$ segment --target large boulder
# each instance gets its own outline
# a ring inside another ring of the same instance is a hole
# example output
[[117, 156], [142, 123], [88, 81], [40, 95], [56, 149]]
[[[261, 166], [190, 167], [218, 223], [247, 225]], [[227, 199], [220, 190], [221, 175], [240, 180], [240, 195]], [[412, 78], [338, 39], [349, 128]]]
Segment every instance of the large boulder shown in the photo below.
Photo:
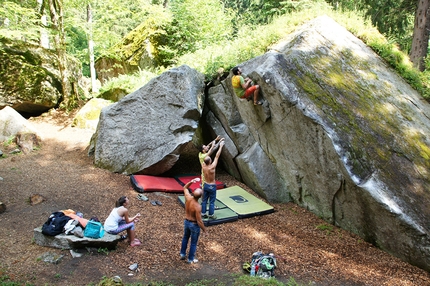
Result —
[[100, 113], [103, 107], [109, 106], [114, 103], [110, 100], [106, 100], [101, 98], [93, 98], [84, 105], [78, 112], [73, 119], [72, 126], [73, 127], [84, 129], [96, 130], [98, 124]]
[[2, 142], [14, 138], [19, 134], [36, 134], [38, 133], [31, 123], [21, 116], [17, 111], [10, 107], [7, 106], [0, 110], [0, 142]]
[[96, 166], [107, 169], [113, 172], [128, 174], [138, 173], [156, 175], [166, 172], [176, 163], [183, 149], [192, 139], [201, 116], [204, 99], [204, 75], [187, 66], [182, 66], [168, 71], [153, 79], [144, 86], [113, 104], [102, 109], [97, 129], [92, 138], [89, 153], [94, 156], [94, 162]]
[[80, 63], [70, 58], [67, 59], [67, 63], [63, 63], [64, 69], [60, 71], [58, 56], [53, 50], [45, 49], [37, 45], [33, 45], [29, 43], [16, 40], [11, 40], [0, 36], [0, 109], [6, 106], [10, 106], [20, 113], [27, 116], [37, 116], [59, 105], [65, 96], [70, 97], [78, 97], [85, 92], [80, 88], [82, 76]]
[[[165, 25], [170, 25], [171, 19], [165, 12], [163, 8], [158, 9], [153, 5], [150, 10], [152, 15], [143, 20], [139, 25], [131, 31], [117, 44], [101, 57], [96, 60], [95, 67], [97, 71], [97, 75], [99, 80], [104, 83], [111, 78], [124, 74], [131, 74], [140, 70], [151, 69], [163, 62], [163, 55], [159, 56], [159, 46], [163, 44], [164, 30]], [[115, 92], [121, 94], [121, 89]], [[107, 99], [115, 100], [112, 97], [106, 98]], [[113, 94], [107, 95], [112, 96]]]
[[[235, 160], [237, 169], [248, 185], [271, 201], [286, 201], [291, 200], [313, 212], [327, 221], [357, 234], [367, 241], [408, 262], [430, 271], [430, 177], [430, 141], [428, 137], [430, 133], [430, 106], [401, 78], [365, 44], [327, 16], [315, 19], [299, 29], [287, 39], [263, 55], [240, 65], [244, 73], [260, 85], [264, 102], [261, 107], [235, 97], [231, 84], [231, 75], [222, 83], [223, 88], [215, 87], [208, 92], [210, 108], [229, 136], [226, 141], [232, 141], [238, 152], [222, 152], [223, 159], [230, 161]], [[249, 140], [242, 139], [244, 133], [238, 133], [236, 127], [246, 124]], [[237, 153], [235, 158], [227, 158]]]

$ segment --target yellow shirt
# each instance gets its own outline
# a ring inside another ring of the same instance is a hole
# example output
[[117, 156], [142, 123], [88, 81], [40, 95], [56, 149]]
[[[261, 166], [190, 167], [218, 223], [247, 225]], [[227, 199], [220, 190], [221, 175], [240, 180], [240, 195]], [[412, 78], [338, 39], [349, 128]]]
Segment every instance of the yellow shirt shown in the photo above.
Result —
[[240, 98], [242, 98], [245, 92], [246, 91], [242, 88], [242, 84], [244, 84], [244, 78], [240, 75], [234, 75], [232, 78], [232, 84], [235, 94]]
[[[204, 162], [204, 160], [207, 155], [206, 153], [199, 152], [198, 157], [199, 155], [199, 159], [201, 166]], [[202, 168], [201, 179], [201, 184], [203, 188], [204, 182], [204, 177], [203, 170]]]

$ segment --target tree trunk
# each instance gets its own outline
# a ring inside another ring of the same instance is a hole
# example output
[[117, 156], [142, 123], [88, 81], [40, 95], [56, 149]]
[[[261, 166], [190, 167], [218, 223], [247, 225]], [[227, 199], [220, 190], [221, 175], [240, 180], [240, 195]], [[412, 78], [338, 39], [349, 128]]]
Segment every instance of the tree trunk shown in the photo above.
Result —
[[412, 44], [410, 54], [410, 59], [414, 66], [421, 71], [425, 70], [425, 65], [424, 60], [427, 54], [428, 45], [430, 29], [430, 0], [418, 0], [417, 5], [417, 11], [416, 9], [414, 28]]
[[47, 49], [51, 48], [50, 47], [49, 35], [46, 26], [47, 28], [47, 17], [45, 13], [45, 1], [43, 0], [37, 0], [37, 6], [36, 10], [40, 16], [41, 25], [40, 26], [40, 44], [43, 48]]
[[88, 40], [89, 58], [90, 66], [91, 82], [92, 92], [95, 93], [97, 92], [96, 79], [95, 63], [94, 56], [94, 46], [92, 28], [92, 11], [91, 6], [89, 3], [87, 6], [87, 20], [89, 28], [88, 31]]
[[64, 19], [63, 11], [62, 0], [49, 0], [49, 7], [51, 19], [53, 26], [56, 31], [56, 35], [54, 36], [55, 48], [57, 52], [58, 56], [58, 61], [60, 73], [61, 74], [63, 99], [62, 106], [67, 109], [72, 109], [76, 105], [78, 100], [77, 97], [78, 96], [73, 89], [73, 85], [69, 83], [67, 65], [66, 45], [64, 27], [63, 23]]

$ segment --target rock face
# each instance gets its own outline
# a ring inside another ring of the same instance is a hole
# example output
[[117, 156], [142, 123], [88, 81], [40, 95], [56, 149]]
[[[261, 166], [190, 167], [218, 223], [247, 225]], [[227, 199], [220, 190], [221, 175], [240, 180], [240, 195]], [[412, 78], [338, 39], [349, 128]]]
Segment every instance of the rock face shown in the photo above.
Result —
[[226, 170], [237, 169], [239, 173], [231, 172], [268, 200], [282, 202], [290, 200], [310, 210], [327, 221], [357, 234], [367, 241], [410, 263], [430, 271], [430, 176], [429, 172], [430, 166], [430, 107], [405, 81], [396, 74], [366, 45], [328, 17], [321, 17], [310, 22], [264, 55], [253, 59], [240, 65], [244, 73], [260, 85], [264, 102], [261, 107], [235, 97], [231, 84], [231, 75], [219, 86], [212, 88], [209, 92], [208, 101], [213, 115], [206, 118], [207, 123], [214, 131], [225, 130], [222, 136], [228, 136], [229, 147], [222, 155], [222, 162], [235, 162], [235, 167], [228, 166]]
[[80, 69], [80, 65], [70, 59], [66, 65], [68, 70], [63, 71], [66, 84], [63, 91], [61, 75], [58, 65], [58, 57], [53, 51], [41, 48], [40, 46], [33, 45], [15, 40], [13, 41], [0, 36], [0, 109], [6, 106], [10, 106], [20, 113], [31, 116], [38, 115], [52, 108], [57, 107], [62, 100], [65, 94], [69, 96], [73, 95], [78, 89], [78, 83], [82, 77]]
[[96, 166], [107, 169], [113, 172], [128, 174], [138, 173], [155, 175], [160, 174], [168, 170], [174, 165], [186, 144], [191, 141], [201, 116], [204, 96], [204, 75], [185, 65], [166, 72], [154, 79], [138, 90], [126, 96], [116, 103], [102, 109], [96, 131], [91, 140], [89, 154], [94, 156], [94, 162]]

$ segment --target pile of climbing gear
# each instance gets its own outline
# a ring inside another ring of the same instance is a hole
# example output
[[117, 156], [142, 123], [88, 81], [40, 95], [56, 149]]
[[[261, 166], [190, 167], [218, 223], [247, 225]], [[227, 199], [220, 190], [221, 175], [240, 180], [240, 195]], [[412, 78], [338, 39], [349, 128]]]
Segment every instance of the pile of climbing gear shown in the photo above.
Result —
[[255, 276], [265, 278], [275, 277], [274, 270], [277, 267], [275, 255], [273, 253], [265, 254], [260, 251], [257, 252], [253, 253], [251, 263], [247, 262], [243, 263], [243, 269], [248, 272], [249, 272], [251, 276]]

